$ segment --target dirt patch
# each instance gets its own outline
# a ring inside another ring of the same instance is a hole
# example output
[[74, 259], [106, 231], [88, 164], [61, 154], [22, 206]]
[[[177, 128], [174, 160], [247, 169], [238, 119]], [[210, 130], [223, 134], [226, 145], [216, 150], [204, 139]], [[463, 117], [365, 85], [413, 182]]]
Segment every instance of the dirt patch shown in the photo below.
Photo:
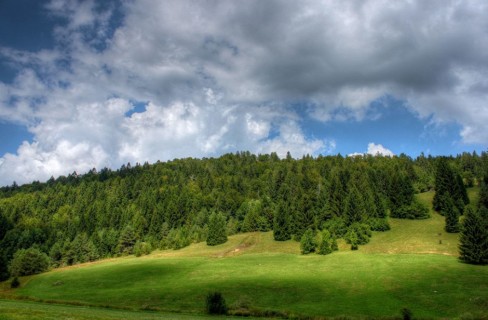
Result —
[[247, 236], [243, 239], [239, 245], [226, 251], [216, 254], [215, 256], [220, 258], [223, 257], [233, 256], [242, 254], [246, 251], [253, 247], [256, 243], [257, 242], [256, 237], [256, 236], [252, 234]]

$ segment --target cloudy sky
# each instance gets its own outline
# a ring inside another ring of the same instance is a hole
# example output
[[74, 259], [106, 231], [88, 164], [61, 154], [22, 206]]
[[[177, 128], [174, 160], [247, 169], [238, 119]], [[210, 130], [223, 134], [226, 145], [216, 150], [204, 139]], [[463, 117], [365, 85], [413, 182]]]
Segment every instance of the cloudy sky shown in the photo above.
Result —
[[370, 153], [418, 155], [422, 152], [434, 155], [486, 150], [488, 143], [488, 1], [398, 1], [380, 0], [342, 1], [296, 0], [266, 1], [106, 0], [0, 0], [0, 185], [20, 183], [103, 167], [118, 168], [124, 163], [149, 162], [185, 157], [209, 157], [242, 150], [258, 153], [276, 152], [282, 156], [289, 150], [293, 156]]

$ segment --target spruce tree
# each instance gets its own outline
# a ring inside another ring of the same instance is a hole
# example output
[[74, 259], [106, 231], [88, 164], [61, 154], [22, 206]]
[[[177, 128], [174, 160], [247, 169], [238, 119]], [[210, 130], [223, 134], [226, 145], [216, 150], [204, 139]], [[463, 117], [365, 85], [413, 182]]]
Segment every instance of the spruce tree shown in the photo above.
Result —
[[478, 204], [479, 208], [483, 207], [488, 208], [488, 175], [485, 175], [484, 179], [482, 180], [480, 185], [479, 200]]
[[460, 227], [459, 224], [459, 212], [452, 199], [449, 195], [446, 194], [442, 197], [445, 197], [445, 200], [443, 202], [443, 207], [442, 212], [445, 217], [445, 224], [446, 222], [445, 228], [446, 232], [451, 233], [455, 233], [459, 232]]
[[464, 213], [464, 217], [460, 239], [459, 252], [460, 250], [460, 259], [468, 263], [475, 264], [488, 264], [488, 209], [483, 207], [478, 210], [470, 206], [467, 206]]
[[307, 229], [301, 238], [300, 245], [302, 255], [303, 254], [308, 254], [314, 252], [315, 252], [317, 244], [316, 244], [314, 231], [310, 229]]
[[208, 229], [207, 242], [206, 240], [207, 245], [212, 246], [222, 244], [227, 241], [226, 228], [226, 220], [222, 213], [213, 212], [209, 218]]
[[452, 199], [455, 205], [458, 209], [460, 213], [464, 211], [464, 206], [468, 204], [469, 200], [465, 186], [461, 177], [458, 173], [454, 172], [450, 166], [446, 158], [439, 158], [437, 165], [435, 186], [436, 192], [433, 201], [433, 208], [437, 211], [443, 211], [443, 200], [442, 198], [444, 194], [448, 194]]
[[289, 216], [288, 209], [284, 203], [280, 202], [275, 213], [273, 228], [273, 232], [274, 240], [279, 241], [285, 241], [291, 239], [291, 235], [289, 223]]
[[[334, 250], [334, 243], [335, 239], [333, 238], [332, 237], [329, 231], [325, 229], [326, 230], [323, 230], [321, 234], [321, 238], [317, 249], [317, 253], [320, 254], [324, 255], [332, 253]], [[335, 245], [337, 246], [337, 242]]]

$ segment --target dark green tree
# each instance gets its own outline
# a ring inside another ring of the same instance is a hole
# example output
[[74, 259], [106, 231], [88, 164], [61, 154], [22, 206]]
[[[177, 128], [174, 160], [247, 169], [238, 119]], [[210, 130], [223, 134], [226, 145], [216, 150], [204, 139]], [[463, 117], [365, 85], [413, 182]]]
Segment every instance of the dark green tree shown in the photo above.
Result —
[[46, 271], [49, 267], [49, 257], [43, 252], [36, 248], [31, 248], [27, 249], [21, 249], [15, 253], [13, 259], [10, 264], [9, 271], [12, 276], [23, 276], [37, 274]]
[[224, 298], [220, 292], [214, 292], [209, 294], [208, 294], [206, 298], [206, 310], [208, 314], [212, 314], [223, 315], [227, 314], [228, 309]]
[[276, 241], [285, 241], [291, 239], [290, 224], [289, 214], [287, 206], [282, 202], [280, 202], [275, 213], [273, 228], [273, 236]]
[[321, 233], [321, 238], [318, 245], [317, 252], [319, 254], [325, 255], [328, 254], [332, 253], [337, 245], [336, 239], [332, 237], [332, 236], [329, 231], [325, 229]]
[[303, 254], [308, 254], [314, 252], [315, 252], [317, 245], [315, 239], [315, 235], [313, 230], [311, 229], [307, 229], [301, 238], [300, 245], [302, 255]]
[[459, 247], [460, 259], [465, 262], [473, 264], [488, 264], [488, 209], [483, 207], [478, 210], [470, 206], [467, 206], [464, 213], [464, 217], [463, 221]]
[[214, 212], [209, 216], [208, 229], [208, 233], [206, 242], [208, 246], [212, 246], [222, 244], [227, 241], [226, 228], [226, 221], [225, 216], [221, 213]]
[[444, 202], [442, 198], [446, 194], [452, 198], [454, 204], [458, 209], [459, 212], [463, 212], [464, 208], [469, 202], [467, 192], [460, 174], [454, 171], [449, 164], [447, 158], [442, 157], [437, 160], [437, 166], [435, 184], [435, 188], [436, 190], [433, 201], [433, 208], [437, 211], [443, 211], [443, 206]]
[[127, 225], [122, 231], [120, 235], [117, 247], [117, 252], [120, 254], [125, 255], [132, 254], [134, 246], [137, 240], [137, 236], [134, 229], [131, 225]]
[[444, 200], [442, 200], [443, 205], [442, 206], [442, 212], [445, 217], [445, 228], [446, 232], [451, 233], [455, 233], [459, 232], [460, 228], [459, 221], [459, 213], [458, 209], [454, 204], [453, 200], [449, 196], [448, 194], [444, 194]]

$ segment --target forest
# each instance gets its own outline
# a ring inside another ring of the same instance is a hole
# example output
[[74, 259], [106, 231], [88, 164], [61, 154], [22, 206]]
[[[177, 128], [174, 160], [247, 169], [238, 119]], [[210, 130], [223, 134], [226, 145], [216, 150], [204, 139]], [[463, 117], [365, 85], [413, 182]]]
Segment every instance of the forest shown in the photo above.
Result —
[[[466, 231], [461, 235], [460, 257], [469, 262], [482, 264], [488, 262], [486, 237], [488, 197], [488, 153], [468, 153], [447, 157], [420, 156], [414, 159], [404, 155], [391, 157], [375, 156], [305, 156], [297, 160], [289, 154], [281, 160], [276, 153], [255, 156], [247, 151], [214, 158], [195, 159], [191, 158], [148, 164], [123, 165], [119, 170], [102, 169], [53, 178], [44, 183], [36, 182], [19, 186], [14, 182], [11, 186], [0, 188], [0, 280], [8, 279], [11, 274], [23, 275], [14, 259], [35, 252], [42, 255], [47, 268], [70, 265], [111, 257], [133, 254], [140, 255], [149, 253], [155, 249], [180, 249], [192, 243], [207, 241], [208, 246], [225, 242], [228, 235], [253, 231], [273, 231], [275, 241], [294, 239], [302, 243], [302, 253], [316, 252], [326, 254], [334, 250], [335, 239], [344, 238], [354, 251], [369, 241], [373, 231], [387, 232], [390, 228], [388, 218], [424, 219], [429, 217], [429, 208], [415, 200], [414, 194], [436, 189], [433, 208], [446, 217], [446, 232], [460, 232], [474, 228], [483, 234], [484, 247], [481, 253], [472, 253], [470, 241], [480, 241]], [[470, 206], [465, 187], [480, 186], [479, 205]]]

